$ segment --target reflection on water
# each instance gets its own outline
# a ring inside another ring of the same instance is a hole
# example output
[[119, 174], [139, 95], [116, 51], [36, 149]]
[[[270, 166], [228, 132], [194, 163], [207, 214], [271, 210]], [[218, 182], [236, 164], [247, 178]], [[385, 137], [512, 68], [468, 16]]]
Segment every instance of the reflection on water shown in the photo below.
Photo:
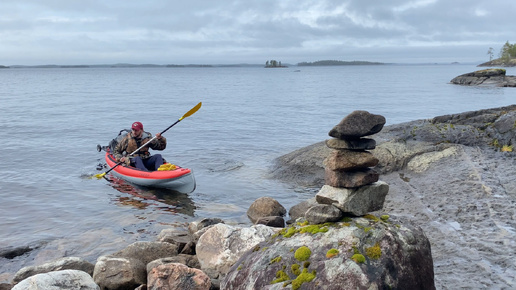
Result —
[[125, 195], [118, 196], [113, 200], [117, 205], [130, 206], [141, 210], [151, 208], [174, 214], [181, 214], [193, 217], [196, 207], [192, 199], [186, 194], [175, 191], [174, 190], [158, 188], [150, 188], [134, 185], [122, 179], [109, 175], [104, 178], [109, 181], [111, 187], [124, 194]]

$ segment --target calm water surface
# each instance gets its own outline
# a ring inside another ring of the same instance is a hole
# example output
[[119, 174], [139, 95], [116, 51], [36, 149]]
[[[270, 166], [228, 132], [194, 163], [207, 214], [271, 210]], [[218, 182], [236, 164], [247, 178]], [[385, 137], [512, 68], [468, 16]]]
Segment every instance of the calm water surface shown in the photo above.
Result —
[[[264, 178], [273, 159], [301, 147], [327, 139], [327, 132], [345, 116], [356, 109], [386, 116], [387, 125], [440, 115], [508, 105], [516, 103], [516, 88], [466, 87], [447, 84], [454, 76], [480, 69], [470, 65], [421, 65], [407, 66], [387, 65], [383, 66], [333, 67], [297, 67], [281, 69], [246, 68], [126, 68], [26, 69], [0, 69], [0, 98], [3, 153], [0, 164], [0, 251], [14, 247], [31, 246], [40, 248], [15, 259], [0, 259], [0, 281], [9, 279], [20, 267], [41, 263], [62, 256], [80, 256], [93, 262], [100, 255], [109, 253], [137, 240], [152, 240], [164, 227], [177, 226], [206, 217], [219, 217], [233, 224], [250, 224], [245, 213], [252, 202], [261, 196], [272, 196], [287, 208], [314, 195], [314, 189], [297, 188]], [[187, 195], [164, 190], [146, 190], [133, 187], [117, 180], [109, 181], [86, 178], [98, 172], [96, 166], [103, 161], [103, 156], [95, 150], [97, 144], [106, 145], [121, 129], [129, 127], [133, 121], [142, 121], [147, 131], [155, 133], [164, 129], [202, 100], [203, 106], [197, 113], [185, 119], [167, 132], [168, 146], [162, 153], [169, 161], [193, 169], [197, 180], [197, 190]], [[516, 75], [516, 69], [507, 69], [507, 75]]]

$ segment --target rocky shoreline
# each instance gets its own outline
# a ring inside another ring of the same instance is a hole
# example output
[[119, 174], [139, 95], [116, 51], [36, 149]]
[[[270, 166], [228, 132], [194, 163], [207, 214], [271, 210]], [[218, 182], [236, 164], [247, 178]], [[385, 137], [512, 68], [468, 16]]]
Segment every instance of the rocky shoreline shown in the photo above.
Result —
[[[378, 162], [375, 169], [390, 187], [382, 209], [362, 216], [350, 215], [340, 216], [337, 222], [324, 222], [329, 217], [323, 211], [319, 216], [309, 212], [316, 197], [292, 208], [288, 212], [292, 219], [285, 225], [286, 210], [271, 198], [259, 199], [249, 207], [248, 216], [255, 225], [248, 227], [231, 226], [218, 219], [207, 219], [189, 224], [188, 229], [172, 228], [161, 232], [154, 242], [137, 242], [117, 252], [99, 257], [95, 265], [76, 257], [69, 257], [17, 271], [12, 284], [0, 284], [0, 289], [25, 289], [24, 283], [62, 283], [61, 289], [76, 289], [79, 284], [85, 289], [151, 289], [159, 287], [180, 288], [187, 284], [194, 289], [252, 289], [256, 285], [266, 289], [299, 288], [335, 289], [330, 284], [353, 281], [355, 287], [413, 286], [442, 289], [472, 288], [499, 289], [516, 287], [516, 262], [514, 249], [516, 245], [516, 182], [515, 178], [516, 156], [512, 147], [516, 139], [516, 105], [436, 117], [430, 120], [420, 120], [388, 126], [375, 134], [376, 145], [370, 150]], [[280, 157], [276, 160], [270, 177], [298, 185], [316, 188], [325, 186], [326, 175], [324, 161], [333, 152], [325, 140]], [[393, 267], [400, 276], [394, 275], [388, 269]]]
[[[372, 152], [380, 161], [376, 168], [390, 187], [383, 211], [389, 214], [408, 219], [421, 227], [430, 240], [434, 265], [436, 289], [443, 289], [512, 289], [516, 287], [516, 262], [514, 249], [516, 245], [516, 155], [513, 150], [516, 139], [516, 105], [441, 116], [426, 120], [419, 120], [387, 126], [374, 137], [378, 144]], [[330, 152], [324, 141], [300, 149], [280, 157], [275, 162], [270, 176], [291, 183], [312, 187], [318, 187], [324, 184], [324, 159]]]

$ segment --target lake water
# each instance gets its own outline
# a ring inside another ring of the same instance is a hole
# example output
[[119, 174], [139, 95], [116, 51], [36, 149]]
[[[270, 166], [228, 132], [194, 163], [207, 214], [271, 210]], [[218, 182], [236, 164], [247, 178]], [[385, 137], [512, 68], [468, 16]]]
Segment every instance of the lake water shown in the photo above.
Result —
[[[98, 256], [116, 251], [135, 241], [152, 240], [164, 227], [177, 226], [206, 217], [219, 217], [233, 224], [250, 224], [245, 213], [252, 202], [263, 195], [273, 197], [287, 208], [313, 196], [316, 189], [297, 188], [264, 177], [273, 159], [294, 150], [329, 138], [327, 132], [344, 117], [356, 109], [386, 116], [387, 125], [446, 114], [503, 106], [516, 103], [516, 88], [472, 87], [452, 85], [448, 83], [455, 76], [480, 69], [472, 65], [385, 65], [381, 66], [296, 67], [280, 69], [247, 68], [72, 68], [38, 69], [28, 68], [0, 70], [0, 99], [3, 155], [0, 164], [0, 251], [15, 247], [30, 246], [38, 249], [13, 259], [0, 258], [0, 282], [10, 279], [19, 268], [64, 256], [79, 256], [94, 262]], [[135, 188], [122, 182], [92, 179], [87, 177], [102, 172], [96, 169], [99, 163], [103, 163], [103, 154], [96, 151], [96, 144], [106, 145], [121, 129], [129, 127], [133, 121], [142, 121], [146, 131], [156, 133], [166, 128], [198, 103], [203, 102], [202, 109], [167, 131], [168, 147], [162, 153], [170, 162], [193, 169], [197, 182], [197, 189], [191, 194], [178, 194], [165, 190], [146, 190]], [[506, 74], [515, 75], [516, 69], [510, 68]]]

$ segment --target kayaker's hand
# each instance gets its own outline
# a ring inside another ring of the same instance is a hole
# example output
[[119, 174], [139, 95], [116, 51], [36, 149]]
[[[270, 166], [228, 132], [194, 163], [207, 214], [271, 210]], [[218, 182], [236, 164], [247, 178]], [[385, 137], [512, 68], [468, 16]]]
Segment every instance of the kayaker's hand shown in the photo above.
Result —
[[129, 165], [130, 163], [130, 159], [126, 157], [122, 157], [121, 159], [120, 157], [120, 161], [124, 163], [126, 164], [124, 165]]
[[161, 133], [157, 133], [156, 136], [156, 137], [158, 140], [161, 139], [162, 135], [161, 137]]

